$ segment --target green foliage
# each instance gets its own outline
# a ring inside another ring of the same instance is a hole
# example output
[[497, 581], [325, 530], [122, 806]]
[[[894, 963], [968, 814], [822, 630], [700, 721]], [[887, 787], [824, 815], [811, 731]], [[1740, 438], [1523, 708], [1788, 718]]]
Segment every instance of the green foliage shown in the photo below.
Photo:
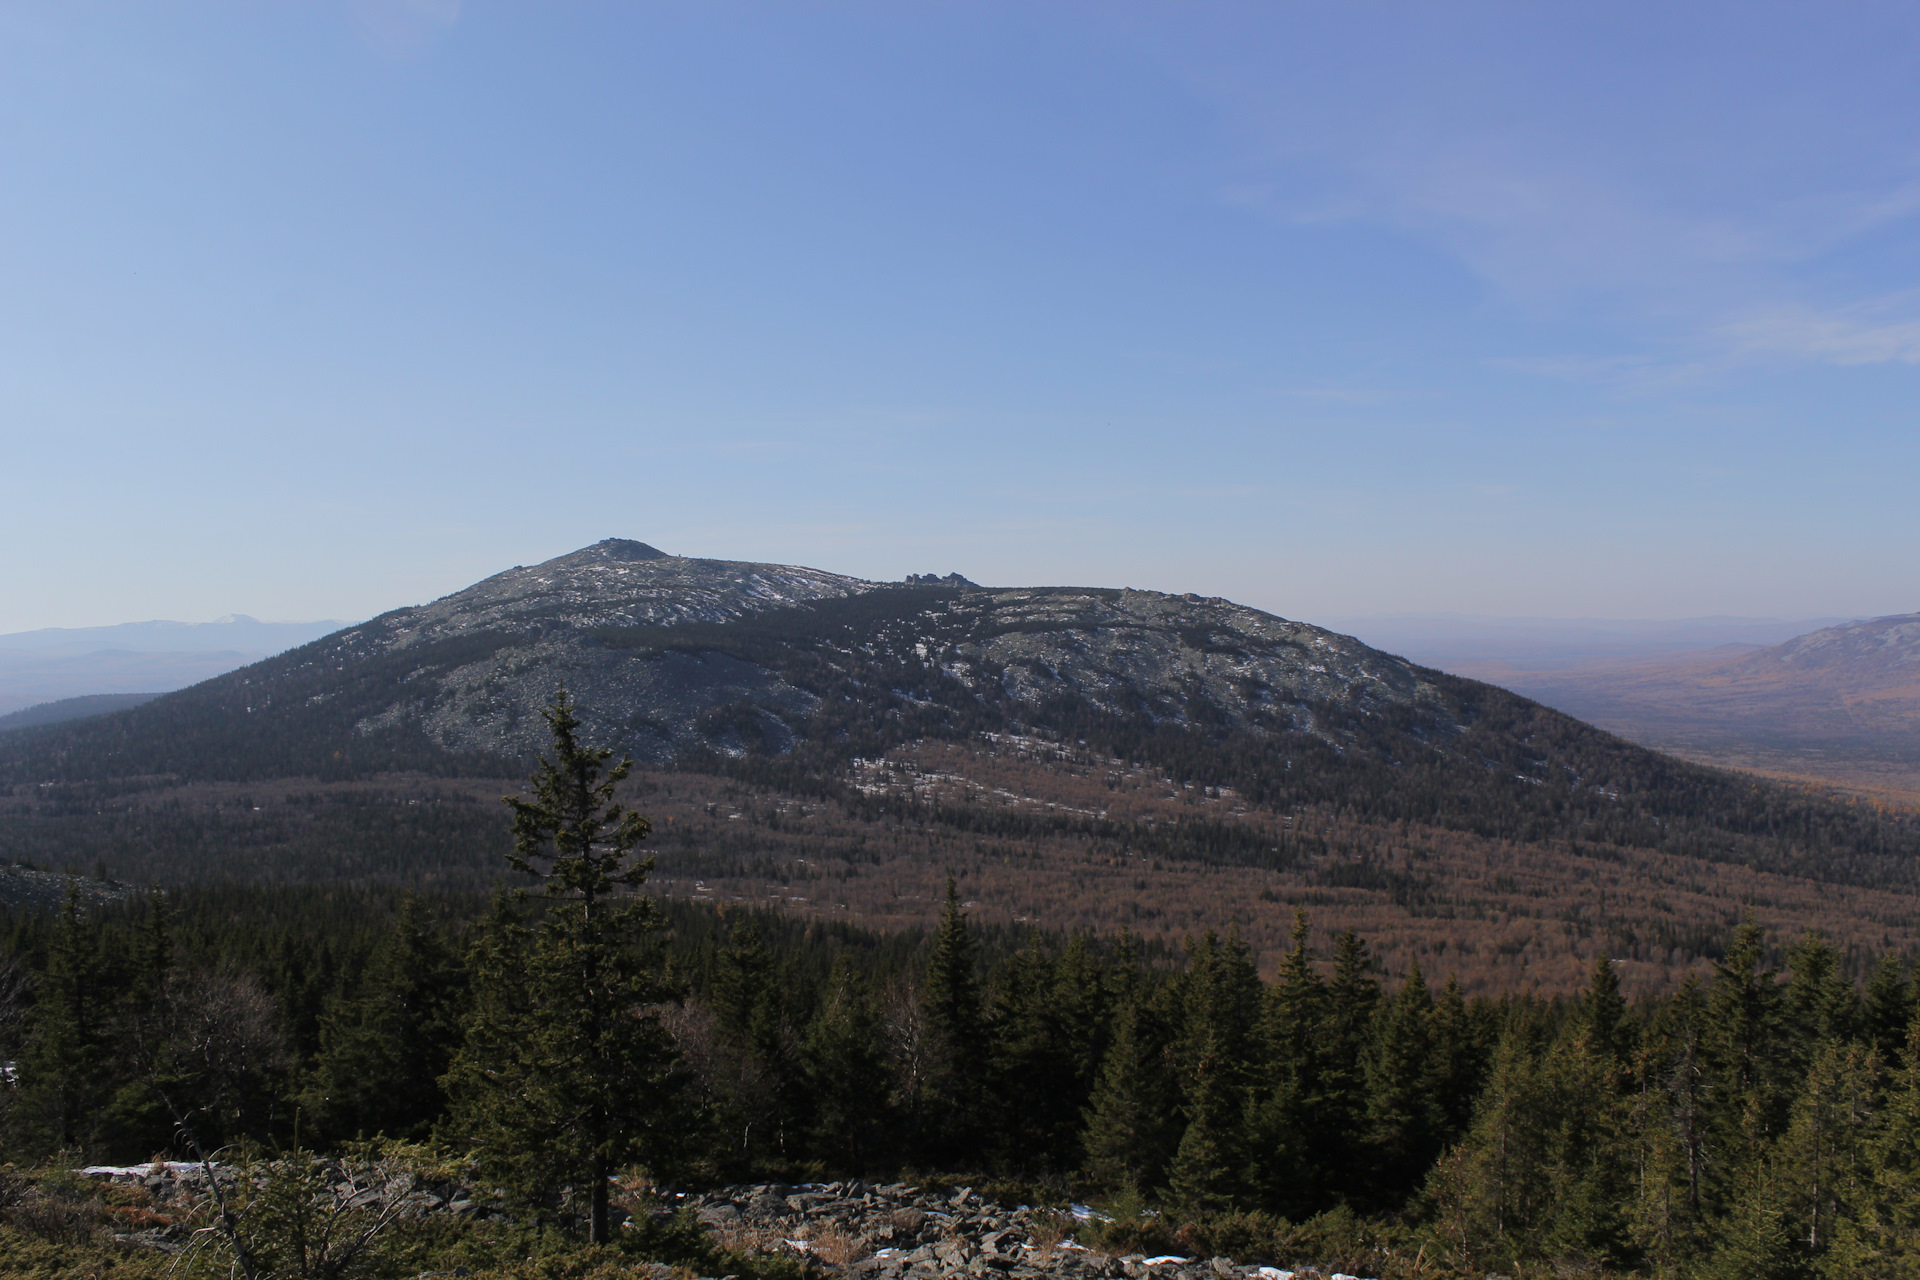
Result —
[[[1079, 1230], [1106, 1248], [1310, 1262], [1359, 1274], [1588, 1274], [1920, 1277], [1920, 1028], [1910, 1025], [1886, 1057], [1884, 1020], [1912, 1007], [1902, 966], [1843, 959], [1811, 937], [1778, 954], [1751, 923], [1735, 930], [1710, 981], [1627, 1006], [1603, 956], [1578, 998], [1470, 1000], [1418, 972], [1384, 981], [1356, 934], [1315, 955], [1304, 918], [1270, 985], [1234, 934], [1200, 934], [1183, 953], [1145, 951], [1133, 940], [1017, 933], [967, 921], [957, 882], [939, 932], [879, 937], [849, 927], [680, 903], [630, 910], [631, 846], [599, 882], [575, 869], [550, 896], [498, 894], [490, 903], [338, 891], [202, 892], [6, 921], [10, 961], [37, 979], [5, 1141], [14, 1159], [49, 1155], [69, 1116], [76, 1146], [59, 1163], [141, 1160], [188, 1138], [342, 1157], [355, 1130], [445, 1134], [500, 1189], [520, 1223], [396, 1222], [357, 1266], [409, 1273], [465, 1265], [479, 1274], [609, 1275], [639, 1253], [708, 1274], [763, 1274], [796, 1264], [722, 1258], [692, 1222], [620, 1193], [636, 1224], [593, 1247], [595, 1159], [653, 1176], [795, 1181], [920, 1171], [1031, 1202], [1107, 1196], [1118, 1221]], [[9, 1240], [56, 1240], [97, 1262], [113, 1207], [81, 1180], [59, 1175], [0, 1213]], [[311, 1169], [254, 1156], [266, 1191], [239, 1196], [238, 1208], [310, 1239], [326, 1207]], [[437, 1034], [450, 1055], [444, 1093], [406, 1077]], [[595, 803], [599, 836], [576, 846], [611, 860], [623, 825]], [[599, 945], [601, 1002], [584, 994], [582, 957]], [[528, 865], [545, 870], [557, 825], [548, 822]], [[470, 1174], [427, 1170], [417, 1150], [407, 1169], [438, 1184]], [[282, 1234], [260, 1236], [261, 1256], [287, 1257]], [[679, 1087], [682, 1073], [700, 1081], [703, 1115]]]
[[514, 812], [514, 868], [545, 880], [547, 908], [530, 924], [504, 895], [498, 895], [488, 928], [469, 957], [476, 989], [466, 1040], [444, 1080], [452, 1105], [446, 1132], [474, 1145], [483, 1173], [531, 1202], [567, 1187], [583, 1192], [589, 1206], [589, 1235], [598, 1244], [610, 1239], [607, 1183], [613, 1170], [637, 1158], [665, 1170], [673, 1164], [679, 1116], [674, 1047], [654, 1008], [670, 994], [662, 979], [657, 910], [648, 898], [614, 894], [643, 884], [651, 862], [627, 858], [649, 829], [645, 819], [620, 807], [613, 792], [632, 762], [604, 768], [611, 752], [581, 746], [569, 699], [563, 690], [546, 713], [554, 749], [534, 776], [534, 799], [507, 798]]
[[462, 988], [451, 951], [439, 934], [426, 926], [418, 900], [409, 893], [402, 898], [399, 919], [371, 959], [356, 990], [336, 994], [320, 1019], [318, 1055], [301, 1096], [310, 1131], [323, 1141], [378, 1134], [410, 1138], [422, 1137], [446, 1103], [438, 1081], [447, 1071], [461, 1029], [456, 1001]]

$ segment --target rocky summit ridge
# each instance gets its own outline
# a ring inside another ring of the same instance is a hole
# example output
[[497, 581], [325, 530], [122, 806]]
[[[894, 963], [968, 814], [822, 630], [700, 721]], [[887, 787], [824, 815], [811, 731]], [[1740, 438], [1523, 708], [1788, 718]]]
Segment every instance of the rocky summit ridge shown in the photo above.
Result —
[[[546, 730], [538, 712], [562, 686], [574, 693], [589, 740], [661, 765], [696, 757], [787, 754], [798, 744], [904, 732], [935, 736], [1036, 725], [1062, 731], [1091, 716], [1157, 726], [1336, 737], [1350, 720], [1415, 709], [1441, 735], [1455, 716], [1428, 673], [1349, 637], [1216, 598], [1111, 588], [986, 588], [953, 574], [886, 584], [809, 568], [670, 555], [642, 542], [611, 538], [538, 565], [516, 567], [425, 605], [404, 608], [126, 714], [112, 746], [125, 772], [148, 774], [324, 773], [333, 761], [366, 768], [519, 767], [543, 746]], [[244, 750], [246, 739], [271, 740], [271, 749]]]
[[851, 577], [800, 567], [675, 556], [639, 541], [611, 538], [531, 567], [516, 566], [428, 604], [393, 611], [345, 634], [366, 635], [393, 649], [492, 630], [578, 631], [595, 628], [727, 621], [761, 610], [815, 600], [839, 598], [872, 589], [876, 584]]

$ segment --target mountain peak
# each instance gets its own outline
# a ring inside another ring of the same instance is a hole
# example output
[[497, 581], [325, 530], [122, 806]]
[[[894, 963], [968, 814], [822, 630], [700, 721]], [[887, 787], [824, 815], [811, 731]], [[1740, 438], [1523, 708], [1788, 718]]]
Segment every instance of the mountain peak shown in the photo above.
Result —
[[578, 555], [594, 554], [606, 559], [627, 562], [672, 558], [669, 554], [643, 542], [611, 536], [573, 554]]

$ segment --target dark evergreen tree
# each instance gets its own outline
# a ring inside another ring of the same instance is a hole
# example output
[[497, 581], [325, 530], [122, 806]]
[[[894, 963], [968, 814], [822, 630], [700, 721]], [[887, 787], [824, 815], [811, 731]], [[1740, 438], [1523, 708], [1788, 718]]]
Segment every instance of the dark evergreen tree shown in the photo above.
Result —
[[947, 1164], [959, 1164], [976, 1155], [983, 1131], [988, 1066], [983, 1011], [977, 976], [974, 941], [968, 929], [953, 877], [948, 878], [944, 911], [925, 970], [921, 1004], [926, 1047], [920, 1106], [930, 1151]]
[[439, 1079], [446, 1073], [460, 1034], [459, 996], [463, 987], [450, 948], [424, 920], [415, 896], [403, 894], [397, 921], [371, 959], [355, 992], [337, 997], [321, 1018], [318, 1053], [301, 1098], [312, 1137], [323, 1143], [358, 1136], [423, 1137], [440, 1118], [446, 1104]]
[[1431, 1030], [1433, 1003], [1417, 960], [1395, 999], [1381, 1012], [1375, 1037], [1365, 1060], [1366, 1100], [1365, 1158], [1370, 1167], [1366, 1193], [1372, 1208], [1386, 1208], [1401, 1203], [1419, 1183], [1441, 1151], [1445, 1121], [1436, 1090], [1440, 1083], [1434, 1069]]
[[1327, 986], [1326, 1015], [1317, 1038], [1320, 1088], [1314, 1105], [1317, 1121], [1314, 1143], [1320, 1155], [1318, 1170], [1324, 1186], [1342, 1196], [1357, 1199], [1364, 1197], [1369, 1174], [1366, 1162], [1350, 1157], [1364, 1148], [1367, 1129], [1367, 1086], [1365, 1068], [1380, 993], [1369, 949], [1351, 928], [1337, 938], [1333, 972]]
[[90, 1152], [96, 1146], [102, 1106], [109, 1091], [105, 1072], [110, 1055], [110, 1012], [96, 933], [82, 913], [79, 887], [69, 880], [33, 1006], [27, 1055], [20, 1068], [21, 1086], [40, 1152], [62, 1149]]
[[[1722, 960], [1716, 965], [1708, 1000], [1705, 1045], [1710, 1105], [1707, 1118], [1715, 1159], [1709, 1170], [1720, 1170], [1705, 1188], [1729, 1195], [1734, 1170], [1758, 1171], [1768, 1146], [1784, 1128], [1786, 1095], [1780, 1068], [1785, 1055], [1779, 1025], [1780, 993], [1775, 972], [1764, 966], [1765, 934], [1750, 917], [1738, 926]], [[1753, 1241], [1765, 1236], [1759, 1214], [1774, 1214], [1779, 1205], [1770, 1183], [1754, 1182], [1748, 1189], [1745, 1206]]]
[[788, 1015], [789, 1000], [800, 998], [796, 976], [783, 973], [763, 938], [759, 921], [749, 914], [731, 919], [726, 944], [716, 953], [706, 999], [713, 1011], [726, 1068], [717, 1074], [721, 1082], [715, 1102], [719, 1127], [728, 1134], [732, 1157], [749, 1165], [757, 1159], [783, 1160], [790, 1157], [790, 1132], [804, 1108], [802, 1071], [796, 1059], [798, 1043]]
[[1127, 1187], [1143, 1191], [1161, 1184], [1182, 1132], [1178, 1117], [1179, 1093], [1171, 1068], [1165, 1024], [1146, 992], [1136, 990], [1122, 1005], [1091, 1096], [1084, 1137], [1088, 1174], [1099, 1184], [1115, 1189]]
[[1432, 1065], [1443, 1127], [1442, 1140], [1449, 1143], [1464, 1135], [1471, 1123], [1473, 1102], [1482, 1089], [1486, 1060], [1489, 1055], [1488, 1037], [1465, 1000], [1457, 979], [1451, 976], [1436, 1003], [1431, 1025]]
[[1220, 1049], [1213, 1035], [1201, 1044], [1188, 1069], [1182, 1113], [1186, 1123], [1168, 1172], [1168, 1191], [1173, 1203], [1192, 1216], [1201, 1216], [1234, 1207], [1244, 1197], [1243, 1093], [1238, 1086], [1236, 1066]]
[[996, 987], [992, 1023], [995, 1130], [994, 1147], [1001, 1166], [1026, 1170], [1078, 1168], [1081, 1164], [1080, 1131], [1104, 1037], [1104, 977], [1093, 962], [1082, 939], [1075, 938], [1058, 959], [1045, 955], [1036, 944], [1023, 949], [1008, 963]]
[[1595, 1052], [1623, 1067], [1631, 1053], [1630, 1035], [1625, 1022], [1627, 1009], [1613, 961], [1605, 952], [1595, 956], [1587, 987], [1581, 998], [1580, 1016]]
[[1297, 910], [1291, 936], [1293, 945], [1280, 964], [1276, 984], [1266, 993], [1257, 1040], [1259, 1056], [1249, 1099], [1247, 1181], [1269, 1205], [1294, 1218], [1305, 1218], [1326, 1205], [1321, 1203], [1323, 1182], [1316, 1170], [1329, 1153], [1320, 1146], [1321, 1035], [1328, 1016], [1326, 985], [1315, 969], [1307, 946], [1310, 933], [1306, 912]]
[[1868, 982], [1862, 1010], [1863, 1033], [1876, 1050], [1882, 1063], [1890, 1068], [1899, 1061], [1904, 1051], [1906, 1035], [1915, 1013], [1913, 990], [1908, 983], [1899, 957], [1889, 954], [1880, 957]]
[[1920, 1017], [1910, 1024], [1906, 1047], [1886, 1094], [1884, 1115], [1868, 1141], [1852, 1215], [1837, 1221], [1826, 1275], [1872, 1276], [1884, 1280], [1920, 1280]]
[[531, 929], [495, 917], [503, 932], [475, 969], [475, 983], [498, 982], [498, 990], [478, 994], [467, 1040], [446, 1078], [454, 1130], [475, 1142], [485, 1168], [496, 1180], [527, 1193], [571, 1186], [586, 1203], [590, 1239], [600, 1243], [610, 1239], [608, 1177], [629, 1160], [668, 1161], [681, 1124], [676, 1106], [679, 1083], [671, 1040], [650, 1008], [666, 997], [658, 951], [658, 914], [651, 899], [631, 895], [651, 871], [651, 859], [628, 860], [649, 829], [648, 820], [618, 804], [614, 791], [632, 767], [629, 759], [607, 768], [612, 752], [581, 745], [570, 700], [563, 689], [544, 714], [552, 735], [552, 759], [541, 758], [530, 799], [507, 797], [513, 812], [513, 869], [544, 880], [547, 901]]
[[859, 1176], [885, 1169], [899, 1153], [897, 1128], [890, 1104], [893, 1082], [876, 996], [845, 964], [838, 966], [829, 983], [826, 996], [809, 1026], [801, 1052], [812, 1110], [808, 1131], [808, 1149], [831, 1169]]

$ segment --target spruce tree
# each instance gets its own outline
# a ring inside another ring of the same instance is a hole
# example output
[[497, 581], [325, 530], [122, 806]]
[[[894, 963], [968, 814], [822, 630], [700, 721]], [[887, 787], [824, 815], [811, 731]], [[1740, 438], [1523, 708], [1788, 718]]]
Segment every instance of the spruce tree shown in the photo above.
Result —
[[1305, 1218], [1325, 1206], [1320, 1203], [1321, 1180], [1315, 1165], [1330, 1154], [1320, 1145], [1320, 1036], [1328, 1013], [1326, 985], [1314, 968], [1307, 946], [1310, 933], [1306, 912], [1296, 910], [1291, 949], [1281, 960], [1276, 984], [1266, 992], [1257, 1041], [1258, 1057], [1249, 1105], [1248, 1181], [1270, 1205], [1290, 1217]]
[[1866, 1147], [1862, 1177], [1855, 1195], [1855, 1213], [1837, 1222], [1826, 1274], [1870, 1276], [1883, 1280], [1920, 1280], [1920, 1016], [1910, 1023], [1905, 1050], [1886, 1096], [1884, 1115]]
[[1576, 1023], [1563, 1030], [1542, 1063], [1550, 1116], [1552, 1160], [1549, 1174], [1553, 1203], [1541, 1244], [1549, 1257], [1616, 1269], [1636, 1260], [1629, 1208], [1633, 1200], [1631, 1146], [1626, 1135], [1626, 1110], [1618, 1093], [1623, 1079], [1614, 1056], [1596, 1043], [1592, 1026]]
[[1105, 982], [1081, 938], [1075, 938], [1056, 960], [1032, 944], [1015, 955], [995, 985], [992, 1022], [995, 1134], [993, 1145], [1000, 1163], [1009, 1168], [1054, 1170], [1078, 1167], [1082, 1158], [1078, 1138], [1101, 1049]]
[[78, 883], [69, 878], [32, 1011], [28, 1049], [20, 1072], [27, 1113], [38, 1121], [38, 1144], [43, 1152], [59, 1148], [87, 1151], [93, 1147], [105, 1088], [110, 1028], [96, 932], [82, 913]]
[[1907, 1031], [1915, 1013], [1913, 990], [1909, 985], [1900, 959], [1891, 953], [1880, 958], [1868, 982], [1862, 1013], [1863, 1033], [1877, 1051], [1882, 1064], [1890, 1067], [1900, 1059], [1904, 1049]]
[[1163, 1021], [1156, 1013], [1146, 992], [1137, 990], [1123, 1004], [1115, 1020], [1112, 1038], [1100, 1067], [1087, 1111], [1084, 1143], [1088, 1175], [1097, 1183], [1111, 1189], [1130, 1188], [1143, 1191], [1160, 1183], [1181, 1134], [1177, 1119], [1178, 1093], [1169, 1066]]
[[629, 1160], [668, 1162], [676, 1156], [678, 1077], [671, 1040], [650, 1007], [666, 997], [657, 938], [660, 926], [653, 900], [633, 894], [651, 871], [651, 859], [629, 859], [649, 830], [648, 820], [618, 804], [615, 789], [631, 770], [631, 759], [606, 768], [611, 751], [582, 746], [571, 700], [563, 689], [544, 714], [552, 737], [552, 757], [540, 760], [530, 798], [508, 797], [515, 841], [509, 865], [544, 882], [545, 907], [528, 927], [504, 899], [495, 908], [496, 937], [484, 941], [475, 965], [475, 1006], [465, 1043], [446, 1077], [454, 1131], [475, 1143], [484, 1170], [501, 1183], [532, 1195], [569, 1185], [587, 1201], [590, 1239], [599, 1244], [610, 1239], [608, 1179]]
[[730, 922], [727, 942], [716, 955], [706, 997], [713, 1010], [727, 1068], [716, 1083], [716, 1121], [730, 1134], [729, 1147], [741, 1161], [750, 1161], [765, 1155], [786, 1157], [790, 1130], [801, 1109], [801, 1072], [794, 1059], [796, 1044], [785, 1007], [792, 983], [783, 980], [777, 960], [764, 941], [759, 922], [751, 916], [737, 916]]
[[1351, 928], [1336, 939], [1333, 975], [1327, 985], [1326, 1015], [1316, 1041], [1319, 1053], [1318, 1074], [1321, 1084], [1315, 1107], [1317, 1119], [1315, 1142], [1320, 1155], [1320, 1175], [1327, 1186], [1344, 1197], [1364, 1197], [1369, 1173], [1364, 1163], [1349, 1156], [1363, 1148], [1366, 1135], [1367, 1092], [1365, 1066], [1380, 992], [1368, 947]]
[[[1711, 1184], [1714, 1189], [1727, 1190], [1733, 1171], [1757, 1164], [1784, 1126], [1789, 1080], [1783, 1078], [1781, 1069], [1786, 1047], [1780, 1024], [1781, 993], [1773, 970], [1764, 966], [1764, 932], [1749, 917], [1738, 926], [1722, 960], [1716, 964], [1709, 999], [1705, 1041], [1711, 1105], [1707, 1118], [1720, 1174]], [[1776, 1202], [1770, 1194], [1757, 1200], [1748, 1195], [1748, 1212], [1773, 1212]]]
[[1190, 1067], [1183, 1112], [1186, 1123], [1168, 1173], [1168, 1190], [1173, 1203], [1186, 1213], [1199, 1217], [1234, 1207], [1243, 1184], [1242, 1095], [1237, 1085], [1235, 1065], [1227, 1059], [1214, 1035], [1208, 1035]]
[[1860, 1044], [1828, 1040], [1819, 1050], [1793, 1108], [1790, 1125], [1777, 1150], [1782, 1174], [1783, 1199], [1794, 1234], [1808, 1257], [1816, 1262], [1833, 1247], [1839, 1223], [1854, 1218], [1866, 1191], [1872, 1130], [1878, 1108], [1879, 1065], [1872, 1050]]
[[1626, 1002], [1621, 994], [1618, 976], [1612, 959], [1603, 952], [1595, 957], [1587, 987], [1581, 998], [1580, 1013], [1594, 1051], [1624, 1067], [1630, 1048], [1625, 1020]]
[[121, 1052], [136, 1065], [135, 1078], [124, 1080], [107, 1109], [103, 1124], [109, 1146], [122, 1153], [150, 1154], [171, 1146], [176, 1122], [163, 1098], [169, 1095], [184, 1098], [186, 1081], [170, 1075], [163, 1079], [158, 1069], [171, 1058], [166, 1041], [174, 1032], [176, 988], [172, 912], [165, 894], [156, 888], [150, 892], [133, 946], [132, 969], [126, 987], [125, 1013], [118, 1028]]
[[1397, 996], [1385, 1009], [1366, 1060], [1366, 1158], [1371, 1166], [1368, 1193], [1375, 1208], [1396, 1207], [1421, 1179], [1440, 1152], [1444, 1120], [1436, 1088], [1431, 1035], [1432, 1001], [1417, 960]]
[[948, 878], [944, 911], [925, 970], [922, 990], [921, 1009], [928, 1044], [921, 1105], [931, 1150], [944, 1162], [959, 1163], [974, 1157], [981, 1134], [987, 1062], [982, 1005], [976, 973], [975, 946], [962, 911], [954, 878]]
[[1451, 1143], [1465, 1133], [1471, 1122], [1473, 1103], [1481, 1089], [1487, 1052], [1481, 1025], [1467, 1005], [1456, 977], [1451, 976], [1436, 1003], [1431, 1023], [1432, 1065], [1443, 1127], [1442, 1142]]
[[894, 1083], [878, 1003], [871, 989], [842, 961], [830, 977], [826, 996], [807, 1030], [800, 1053], [812, 1108], [808, 1133], [810, 1151], [829, 1168], [858, 1176], [882, 1168], [897, 1154], [896, 1127], [893, 1121], [891, 1097]]
[[1706, 1182], [1713, 1150], [1709, 1134], [1713, 1100], [1706, 1057], [1708, 1006], [1697, 981], [1689, 977], [1659, 1011], [1634, 1059], [1631, 1099], [1626, 1110], [1627, 1137], [1637, 1171], [1632, 1230], [1636, 1246], [1662, 1270], [1670, 1272], [1690, 1261], [1702, 1249], [1707, 1207]]
[[337, 997], [321, 1016], [319, 1053], [301, 1097], [313, 1130], [322, 1141], [379, 1134], [400, 1138], [422, 1138], [439, 1118], [446, 1102], [439, 1080], [446, 1073], [459, 1031], [457, 966], [441, 937], [425, 922], [414, 894], [402, 896], [398, 918], [375, 952], [355, 992]]

